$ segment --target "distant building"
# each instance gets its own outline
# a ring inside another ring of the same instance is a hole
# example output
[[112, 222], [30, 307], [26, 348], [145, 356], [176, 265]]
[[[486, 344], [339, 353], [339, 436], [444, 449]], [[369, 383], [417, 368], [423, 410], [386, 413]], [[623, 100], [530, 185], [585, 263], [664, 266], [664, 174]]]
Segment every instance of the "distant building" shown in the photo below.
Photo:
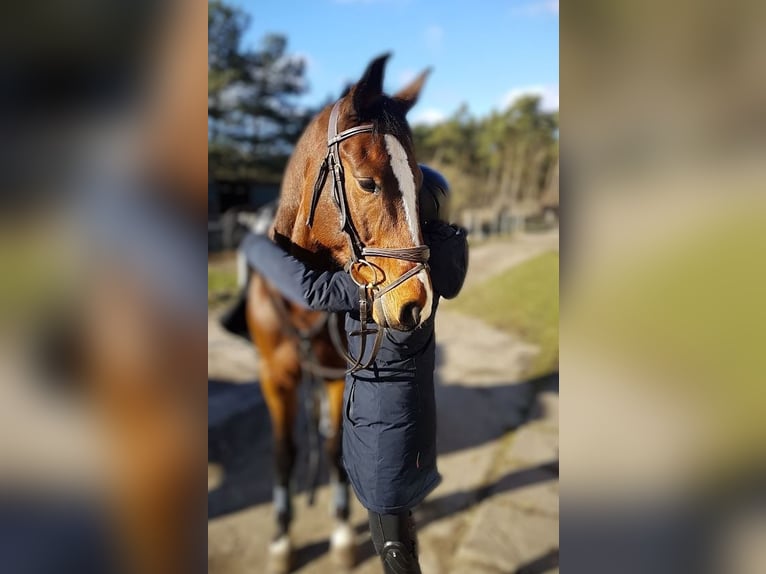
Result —
[[238, 214], [245, 212], [253, 212], [278, 198], [280, 186], [278, 183], [261, 183], [253, 180], [239, 179], [226, 180], [220, 179], [210, 179], [208, 185], [208, 251], [217, 251], [236, 248], [242, 237], [246, 232], [246, 228], [238, 222]]

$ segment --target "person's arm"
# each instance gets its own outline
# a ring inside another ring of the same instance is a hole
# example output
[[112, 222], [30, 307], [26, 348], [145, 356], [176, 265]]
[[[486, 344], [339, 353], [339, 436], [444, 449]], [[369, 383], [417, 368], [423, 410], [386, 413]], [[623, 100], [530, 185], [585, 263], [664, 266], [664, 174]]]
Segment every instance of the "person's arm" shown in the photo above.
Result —
[[425, 242], [430, 247], [430, 254], [429, 263], [431, 280], [435, 291], [444, 298], [449, 299], [456, 297], [463, 286], [468, 266], [468, 247], [465, 229], [438, 221], [431, 221], [423, 229]]
[[349, 275], [344, 272], [319, 271], [310, 268], [275, 244], [265, 235], [250, 234], [243, 240], [240, 249], [244, 254], [249, 265], [270, 282], [290, 301], [307, 309], [321, 311], [338, 312], [351, 311], [358, 306], [358, 288]]

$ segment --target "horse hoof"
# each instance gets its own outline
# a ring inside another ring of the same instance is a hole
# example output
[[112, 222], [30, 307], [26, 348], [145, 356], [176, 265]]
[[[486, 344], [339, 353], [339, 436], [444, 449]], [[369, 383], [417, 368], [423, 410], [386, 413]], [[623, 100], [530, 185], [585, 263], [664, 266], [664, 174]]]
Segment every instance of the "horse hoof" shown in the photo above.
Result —
[[286, 574], [290, 573], [292, 548], [290, 539], [288, 535], [283, 535], [270, 543], [269, 547], [268, 568], [267, 570], [268, 574]]
[[356, 547], [354, 529], [347, 523], [341, 523], [336, 526], [332, 534], [330, 542], [331, 556], [332, 560], [336, 567], [341, 569], [348, 570], [354, 567], [356, 559], [355, 553]]

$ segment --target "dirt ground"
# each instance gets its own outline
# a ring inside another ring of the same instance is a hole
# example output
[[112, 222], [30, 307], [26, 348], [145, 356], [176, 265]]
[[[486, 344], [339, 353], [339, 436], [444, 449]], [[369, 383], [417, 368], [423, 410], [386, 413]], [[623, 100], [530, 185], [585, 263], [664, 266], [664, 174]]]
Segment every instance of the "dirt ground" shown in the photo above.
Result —
[[[453, 312], [448, 301], [442, 304], [437, 319], [437, 390], [439, 467], [444, 480], [416, 511], [424, 574], [450, 573], [553, 572], [558, 570], [558, 375], [535, 381], [519, 381], [519, 374], [537, 349], [476, 319]], [[208, 571], [212, 574], [264, 573], [266, 552], [273, 526], [270, 503], [271, 466], [268, 416], [256, 383], [257, 355], [253, 348], [221, 331], [213, 313], [209, 318], [209, 457], [218, 462], [209, 466]], [[317, 504], [308, 508], [301, 484], [306, 462], [302, 457], [298, 464], [292, 540], [296, 547], [294, 572], [321, 574], [338, 572], [326, 555], [331, 527], [327, 481], [317, 492]], [[548, 250], [558, 250], [558, 232], [546, 232], [493, 240], [471, 248], [467, 287]], [[352, 521], [357, 533], [358, 563], [354, 573], [378, 573], [382, 571], [372, 549], [366, 525], [366, 513], [354, 498]]]

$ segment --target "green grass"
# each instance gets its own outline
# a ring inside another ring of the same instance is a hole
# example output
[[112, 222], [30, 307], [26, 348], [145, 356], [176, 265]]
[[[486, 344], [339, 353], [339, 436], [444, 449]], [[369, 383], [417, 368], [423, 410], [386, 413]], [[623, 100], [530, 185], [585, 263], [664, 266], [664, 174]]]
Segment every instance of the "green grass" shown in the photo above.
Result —
[[217, 265], [209, 264], [208, 269], [208, 306], [220, 303], [224, 303], [235, 296], [238, 291], [236, 270], [231, 265]]
[[454, 308], [458, 311], [473, 315], [500, 329], [519, 336], [524, 340], [540, 347], [540, 351], [524, 373], [524, 377], [531, 378], [552, 372], [558, 369], [559, 281], [559, 256], [557, 252], [547, 252], [508, 270], [464, 292], [455, 302]]
[[665, 240], [631, 253], [578, 281], [576, 289], [568, 295], [568, 332], [578, 334], [573, 356], [585, 349], [597, 349], [614, 366], [631, 374], [627, 380], [639, 382], [656, 394], [647, 395], [647, 401], [667, 395], [668, 408], [679, 409], [678, 428], [692, 429], [698, 438], [696, 461], [705, 461], [731, 474], [752, 467], [756, 451], [761, 453], [766, 435], [766, 418], [763, 411], [766, 366], [764, 346], [766, 275], [766, 210], [760, 198], [754, 201], [738, 189], [732, 189], [731, 207], [721, 207], [713, 214], [699, 216], [694, 212], [677, 216], [683, 221], [674, 235], [662, 229]]

